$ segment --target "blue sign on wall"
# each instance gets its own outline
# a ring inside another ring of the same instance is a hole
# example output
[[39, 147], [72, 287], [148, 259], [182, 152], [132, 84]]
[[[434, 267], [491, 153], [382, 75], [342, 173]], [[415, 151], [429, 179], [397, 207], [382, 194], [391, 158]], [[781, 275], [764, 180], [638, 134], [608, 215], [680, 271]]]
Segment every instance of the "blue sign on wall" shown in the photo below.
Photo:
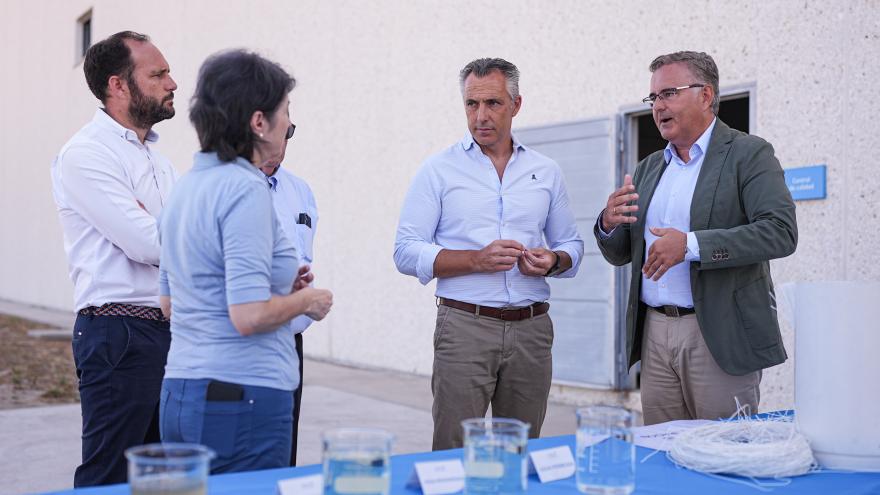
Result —
[[822, 164], [813, 166], [785, 169], [785, 178], [786, 184], [794, 200], [801, 200], [822, 199], [826, 199], [826, 165]]

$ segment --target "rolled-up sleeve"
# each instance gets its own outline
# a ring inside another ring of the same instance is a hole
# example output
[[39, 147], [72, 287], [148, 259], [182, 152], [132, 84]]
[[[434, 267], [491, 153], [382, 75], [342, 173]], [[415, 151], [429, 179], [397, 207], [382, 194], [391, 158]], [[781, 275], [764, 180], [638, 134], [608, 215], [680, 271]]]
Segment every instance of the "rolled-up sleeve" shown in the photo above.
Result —
[[417, 277], [421, 284], [426, 284], [434, 278], [433, 269], [434, 262], [442, 247], [434, 243], [436, 230], [441, 216], [441, 203], [439, 181], [430, 165], [426, 164], [420, 170], [414, 179], [403, 203], [395, 241], [394, 260], [397, 268], [401, 273]]
[[257, 182], [252, 182], [233, 193], [237, 196], [230, 198], [228, 210], [222, 214], [220, 221], [224, 261], [227, 304], [241, 304], [269, 300], [271, 296], [270, 290], [273, 243], [273, 227], [272, 204], [267, 187]]
[[548, 217], [545, 225], [544, 234], [550, 249], [554, 251], [564, 251], [569, 255], [572, 261], [572, 267], [556, 276], [558, 278], [572, 278], [577, 274], [584, 251], [584, 244], [577, 230], [576, 222], [570, 207], [570, 203], [561, 170], [557, 169], [557, 174]]

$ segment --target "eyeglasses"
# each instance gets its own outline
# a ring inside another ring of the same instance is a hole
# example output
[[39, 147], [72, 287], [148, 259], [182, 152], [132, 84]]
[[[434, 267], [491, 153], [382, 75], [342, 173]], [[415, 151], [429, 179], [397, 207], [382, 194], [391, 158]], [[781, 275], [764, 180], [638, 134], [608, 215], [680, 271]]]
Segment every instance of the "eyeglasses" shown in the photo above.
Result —
[[681, 90], [693, 88], [700, 88], [705, 86], [705, 84], [693, 84], [689, 85], [662, 89], [657, 93], [652, 93], [648, 96], [642, 99], [643, 103], [646, 103], [652, 106], [656, 100], [662, 100], [675, 97], [679, 92]]
[[288, 129], [287, 130], [285, 138], [286, 140], [290, 140], [293, 136], [296, 128], [296, 125], [291, 123]]

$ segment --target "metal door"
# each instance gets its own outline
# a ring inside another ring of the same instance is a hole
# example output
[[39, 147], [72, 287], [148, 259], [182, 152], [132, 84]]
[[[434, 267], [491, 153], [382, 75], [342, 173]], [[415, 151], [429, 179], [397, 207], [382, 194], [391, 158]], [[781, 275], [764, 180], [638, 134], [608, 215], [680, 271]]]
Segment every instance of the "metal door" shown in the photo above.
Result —
[[618, 163], [616, 120], [611, 117], [520, 129], [514, 132], [524, 144], [556, 161], [562, 169], [579, 231], [585, 245], [585, 252], [577, 277], [570, 279], [550, 279], [551, 291], [551, 316], [554, 322], [553, 371], [554, 382], [599, 388], [616, 388], [620, 386], [619, 365], [619, 339], [615, 268], [605, 261], [598, 249], [593, 234], [593, 226], [616, 183]]

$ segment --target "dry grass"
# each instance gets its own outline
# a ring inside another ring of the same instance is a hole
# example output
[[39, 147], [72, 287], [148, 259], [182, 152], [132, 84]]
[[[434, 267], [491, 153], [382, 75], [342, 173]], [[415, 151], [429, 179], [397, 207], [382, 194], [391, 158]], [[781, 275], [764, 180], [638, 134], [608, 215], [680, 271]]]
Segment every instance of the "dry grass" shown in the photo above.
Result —
[[29, 329], [38, 328], [42, 325], [12, 316], [0, 315], [0, 409], [5, 409], [63, 403], [73, 403], [79, 401], [75, 371], [70, 342], [34, 338], [27, 335]]

